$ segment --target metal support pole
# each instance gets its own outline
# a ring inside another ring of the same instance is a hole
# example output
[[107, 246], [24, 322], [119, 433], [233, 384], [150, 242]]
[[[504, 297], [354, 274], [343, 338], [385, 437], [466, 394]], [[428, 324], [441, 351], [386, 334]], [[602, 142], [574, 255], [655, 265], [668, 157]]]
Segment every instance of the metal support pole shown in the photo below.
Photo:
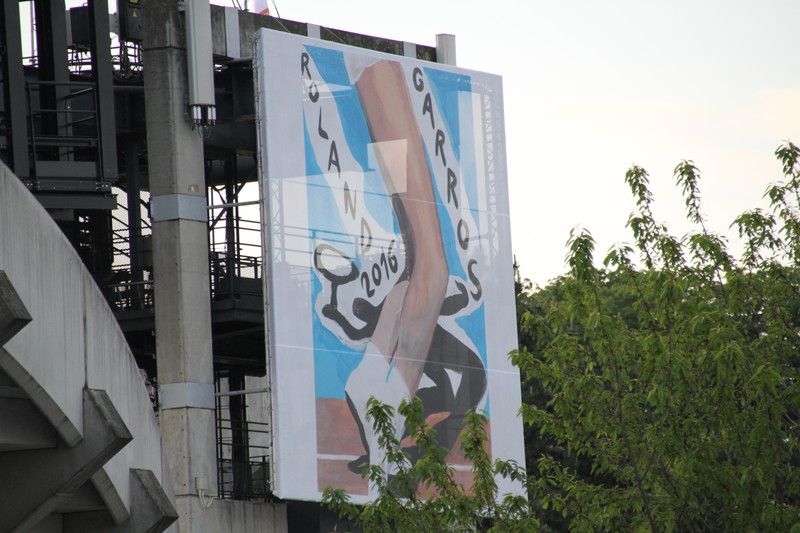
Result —
[[97, 179], [109, 182], [115, 181], [118, 173], [117, 161], [114, 97], [113, 90], [113, 72], [110, 47], [108, 5], [106, 0], [89, 0], [91, 45], [92, 79], [96, 86], [96, 92], [98, 100], [98, 136], [100, 140], [100, 149], [101, 175]]
[[[65, 82], [69, 81], [66, 30], [66, 10], [64, 0], [42, 0], [34, 3], [35, 8], [38, 61], [40, 81]], [[62, 85], [56, 85], [52, 87], [40, 86], [40, 108], [50, 110], [60, 110], [64, 104], [68, 89]], [[42, 117], [42, 133], [53, 135], [67, 135], [68, 129], [66, 115], [62, 113]], [[65, 154], [58, 154], [60, 159]]]
[[139, 144], [137, 136], [129, 133], [126, 137], [125, 153], [127, 198], [128, 214], [128, 224], [131, 270], [131, 280], [135, 282], [143, 281], [143, 267], [141, 223], [141, 191], [138, 154]]
[[[250, 494], [252, 483], [249, 460], [249, 438], [247, 422], [247, 412], [245, 396], [240, 395], [230, 397], [229, 407], [232, 435], [232, 460], [234, 483], [234, 498], [242, 498]], [[237, 372], [228, 378], [229, 387], [239, 390], [244, 389], [244, 375]]]
[[[230, 297], [235, 298], [236, 282], [239, 273], [237, 267], [237, 262], [239, 254], [236, 226], [237, 222], [238, 208], [232, 205], [226, 209], [226, 224], [225, 228], [226, 250], [226, 270], [228, 278], [228, 286]], [[235, 152], [228, 155], [225, 164], [225, 191], [227, 203], [235, 203], [238, 198], [235, 191], [235, 182], [237, 177], [236, 158]]]
[[19, 9], [19, 2], [1, 2], [0, 7], [0, 63], [2, 70], [2, 79], [4, 106], [6, 116], [7, 140], [10, 146], [9, 153], [9, 166], [19, 178], [25, 179], [30, 175], [28, 151], [28, 138], [25, 109], [27, 108], [23, 67]]

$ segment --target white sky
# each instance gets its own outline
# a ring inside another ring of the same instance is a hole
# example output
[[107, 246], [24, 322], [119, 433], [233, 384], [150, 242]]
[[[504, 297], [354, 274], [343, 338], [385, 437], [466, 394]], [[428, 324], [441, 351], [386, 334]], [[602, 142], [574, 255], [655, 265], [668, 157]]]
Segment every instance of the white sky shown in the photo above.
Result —
[[[513, 249], [524, 276], [541, 285], [564, 272], [565, 243], [571, 227], [587, 227], [598, 241], [596, 255], [600, 260], [613, 243], [631, 240], [625, 224], [634, 204], [622, 178], [633, 162], [648, 169], [656, 199], [656, 214], [680, 234], [689, 228], [682, 223], [683, 205], [673, 186], [672, 169], [683, 159], [692, 159], [702, 172], [702, 188], [710, 229], [725, 233], [734, 217], [743, 210], [761, 205], [765, 186], [781, 177], [773, 152], [786, 138], [800, 144], [800, 0], [683, 0], [661, 1], [623, 0], [491, 0], [406, 0], [391, 3], [372, 0], [273, 0], [283, 18], [387, 38], [434, 46], [436, 33], [456, 34], [458, 66], [500, 74], [504, 79], [505, 109]], [[233, 0], [211, 0], [214, 4], [233, 5]]]

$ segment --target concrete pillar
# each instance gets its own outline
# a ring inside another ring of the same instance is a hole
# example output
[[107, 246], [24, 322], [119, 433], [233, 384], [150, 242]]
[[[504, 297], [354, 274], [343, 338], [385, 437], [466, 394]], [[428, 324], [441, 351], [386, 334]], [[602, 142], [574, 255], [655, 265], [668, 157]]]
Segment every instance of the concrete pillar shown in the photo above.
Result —
[[456, 66], [456, 50], [455, 35], [449, 34], [436, 34], [436, 42], [437, 62], [449, 65]]
[[144, 23], [144, 61], [149, 179], [151, 195], [157, 362], [160, 404], [160, 426], [172, 477], [181, 533], [208, 531], [203, 525], [211, 511], [200, 506], [194, 481], [197, 476], [205, 476], [209, 481], [208, 494], [217, 495], [215, 442], [213, 373], [209, 281], [206, 191], [204, 173], [202, 136], [192, 126], [188, 116], [188, 87], [184, 21], [177, 2], [146, 0], [142, 7]]

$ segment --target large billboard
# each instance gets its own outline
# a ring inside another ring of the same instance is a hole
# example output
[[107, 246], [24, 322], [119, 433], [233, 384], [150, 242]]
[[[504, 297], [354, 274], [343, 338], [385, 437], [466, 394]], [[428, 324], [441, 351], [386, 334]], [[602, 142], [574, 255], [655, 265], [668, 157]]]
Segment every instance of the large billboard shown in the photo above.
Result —
[[[469, 485], [470, 471], [458, 444], [466, 411], [486, 412], [492, 457], [524, 461], [518, 371], [508, 362], [508, 352], [517, 346], [509, 224], [501, 79], [497, 76], [263, 29], [258, 37], [255, 60], [260, 141], [268, 355], [273, 409], [273, 491], [283, 499], [318, 500], [325, 486], [346, 489], [356, 502], [370, 499], [371, 488], [360, 473], [366, 463], [385, 466], [365, 409], [370, 396], [395, 407], [405, 398], [420, 397], [427, 422], [437, 430], [439, 443], [452, 451], [448, 458], [459, 480]], [[416, 448], [404, 433], [403, 419], [396, 416], [391, 427], [413, 461]], [[500, 491], [517, 490], [501, 480]]]

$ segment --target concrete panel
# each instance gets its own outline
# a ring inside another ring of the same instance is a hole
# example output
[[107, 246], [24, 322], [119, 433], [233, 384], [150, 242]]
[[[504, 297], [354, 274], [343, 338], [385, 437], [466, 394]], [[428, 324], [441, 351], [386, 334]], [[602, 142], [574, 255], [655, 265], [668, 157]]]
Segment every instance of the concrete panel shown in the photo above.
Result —
[[195, 496], [195, 476], [206, 476], [209, 481], [209, 493], [216, 496], [216, 452], [215, 448], [216, 438], [214, 421], [216, 413], [210, 409], [185, 408], [161, 410], [160, 415], [161, 425], [174, 431], [170, 439], [165, 439], [165, 450], [170, 462], [175, 498], [188, 495]]
[[154, 473], [148, 470], [131, 470], [132, 491], [134, 495], [135, 509], [132, 524], [131, 533], [142, 531], [149, 533], [160, 533], [177, 520], [178, 515], [170, 499], [164, 491]]
[[244, 533], [287, 533], [286, 504], [263, 503], [232, 501], [225, 501], [220, 503], [222, 508], [222, 523], [236, 524], [240, 529], [235, 530]]
[[207, 508], [203, 507], [197, 497], [186, 497], [177, 499], [179, 514], [191, 513], [196, 519], [191, 530], [195, 533], [217, 533], [221, 532], [250, 533], [288, 533], [286, 514], [286, 505], [277, 503], [248, 502], [229, 500], [216, 500]]
[[93, 512], [73, 513], [64, 517], [63, 533], [160, 533], [166, 530], [177, 518], [177, 513], [170, 500], [163, 491], [159, 482], [155, 477], [152, 471], [135, 469], [130, 471], [130, 480], [132, 499], [132, 513], [130, 519], [121, 524], [115, 523], [107, 512]]
[[[91, 483], [88, 483], [84, 486], [91, 486], [98, 495], [104, 504], [104, 509], [109, 515], [115, 524], [121, 524], [130, 519], [131, 514], [126, 503], [122, 498], [105, 470], [108, 466], [108, 462], [105, 467], [96, 472], [90, 479]], [[131, 509], [135, 504], [131, 502]]]
[[[94, 484], [116, 521], [126, 519], [130, 503], [129, 468], [148, 469], [166, 487], [167, 498], [171, 497], [171, 484], [161, 444], [160, 431], [143, 381], [123, 335], [107, 303], [70, 244], [51, 219], [21, 182], [0, 163], [0, 266], [34, 320], [0, 349], [0, 370], [9, 375], [3, 379], [3, 387], [8, 387], [9, 378], [27, 396], [58, 431], [67, 447], [78, 445], [84, 433], [83, 392], [86, 387], [105, 390], [119, 417], [135, 437], [134, 442], [108, 461], [103, 472], [92, 477]], [[6, 479], [6, 472], [0, 468], [0, 478]]]
[[85, 281], [81, 261], [57, 226], [19, 180], [4, 165], [0, 165], [0, 251], [0, 270], [4, 270], [34, 321], [5, 344], [5, 348], [53, 401], [61, 413], [45, 413], [57, 417], [53, 421], [65, 440], [73, 442], [80, 437], [83, 426], [81, 391], [85, 384], [85, 368], [82, 362], [85, 348], [83, 340], [83, 318], [75, 309], [83, 309], [82, 286]]
[[[404, 44], [399, 41], [374, 37], [334, 29], [318, 27], [310, 28], [305, 23], [244, 11], [238, 11], [239, 25], [238, 33], [240, 41], [239, 52], [242, 57], [252, 57], [255, 32], [262, 28], [267, 28], [299, 35], [306, 35], [339, 42], [344, 42], [351, 45], [400, 55], [404, 53]], [[226, 25], [224, 7], [212, 5], [211, 10], [212, 40], [212, 49], [214, 54], [222, 57], [229, 56], [226, 40], [227, 35], [224, 29]], [[418, 59], [436, 61], [436, 48], [417, 44], [415, 52]], [[158, 42], [166, 42], [166, 32], [162, 31]], [[161, 21], [162, 12], [157, 12], [154, 18]]]
[[92, 430], [86, 432], [84, 439], [73, 448], [62, 444], [56, 449], [0, 453], [0, 470], [3, 474], [3, 482], [0, 486], [0, 515], [3, 519], [0, 525], [0, 533], [19, 532], [28, 530], [52, 512], [62, 503], [63, 495], [68, 495], [78, 490], [97, 471], [133, 438], [105, 392], [86, 390], [83, 395], [84, 419]]
[[31, 321], [31, 317], [4, 271], [0, 271], [0, 347], [14, 336]]
[[[84, 293], [85, 311], [86, 349], [85, 362], [87, 375], [86, 379], [88, 387], [106, 390], [118, 412], [137, 439], [108, 462], [104, 469], [123, 502], [129, 502], [129, 468], [140, 468], [152, 470], [160, 481], [169, 479], [162, 467], [161, 435], [143, 379], [133, 357], [113, 315], [108, 308], [104, 298], [94, 284], [86, 284]], [[100, 308], [107, 312], [96, 312]], [[164, 485], [170, 485], [168, 480]]]
[[290, 20], [243, 11], [239, 12], [240, 51], [244, 57], [253, 57], [255, 35], [258, 30], [262, 28], [268, 28], [280, 31], [284, 31], [300, 35], [306, 35], [306, 24]]
[[54, 510], [53, 514], [58, 514], [105, 510], [105, 504], [98, 492], [91, 483], [84, 483], [75, 491], [70, 494], [58, 495], [58, 504]]
[[27, 533], [62, 533], [63, 531], [62, 515], [58, 514], [53, 514], [44, 519]]
[[[176, 7], [175, 3], [161, 0], [142, 0], [142, 12], [144, 31], [151, 46], [155, 48], [174, 46], [185, 49], [186, 44], [185, 37], [184, 16]], [[152, 21], [152, 25], [147, 24]]]
[[41, 414], [38, 408], [29, 399], [3, 398], [0, 401], [0, 452], [52, 448], [57, 445], [57, 435], [51, 424]]
[[[234, 9], [237, 13], [234, 15], [238, 18], [238, 9], [211, 5], [211, 35], [212, 53], [218, 57], [231, 57], [228, 53], [228, 46], [229, 48], [227, 29], [230, 23], [228, 19], [232, 16], [226, 11], [229, 9]], [[238, 21], [237, 19], [237, 34], [238, 36]], [[239, 46], [237, 43], [235, 48], [238, 50]]]
[[[226, 56], [233, 58], [237, 58], [241, 57], [240, 48], [239, 22], [238, 17], [238, 9], [231, 7], [224, 8], [225, 34]], [[215, 28], [213, 28], [211, 33], [213, 33]]]
[[153, 223], [154, 258], [157, 274], [155, 279], [157, 351], [159, 355], [159, 379], [161, 384], [185, 381], [199, 383], [213, 383], [211, 352], [208, 258], [207, 229], [205, 224], [193, 221], [179, 220]]
[[[181, 390], [181, 385], [171, 388], [173, 384], [191, 384], [193, 388], [213, 385], [213, 378], [207, 226], [205, 222], [187, 219], [178, 211], [179, 219], [154, 221], [152, 228], [157, 362], [159, 384], [168, 386], [165, 392]], [[145, 79], [145, 96], [147, 100], [147, 136], [151, 193], [155, 203], [163, 202], [159, 198], [195, 196], [198, 202], [205, 202], [206, 188], [202, 137], [193, 128], [186, 113], [189, 90], [187, 83], [186, 52], [171, 35], [182, 30], [177, 5], [171, 2], [149, 2], [144, 6], [145, 17], [144, 65], [147, 75]], [[177, 509], [181, 511], [181, 500], [194, 498], [194, 477], [205, 476], [211, 481], [210, 492], [216, 492], [215, 428], [213, 408], [177, 407], [160, 409], [165, 454], [171, 469]], [[179, 529], [184, 533], [199, 531], [205, 526], [203, 518], [192, 513], [189, 505], [187, 514], [179, 512]], [[167, 399], [167, 405], [179, 405]]]
[[82, 433], [64, 413], [62, 406], [58, 403], [22, 365], [17, 359], [4, 349], [0, 347], [0, 368], [6, 376], [10, 377], [24, 394], [37, 408], [40, 413], [45, 417], [65, 443], [70, 446], [76, 445], [82, 438]]
[[170, 194], [187, 194], [205, 197], [203, 157], [203, 144], [198, 131], [194, 131], [188, 116], [188, 69], [186, 60], [184, 19], [174, 2], [145, 1], [142, 11], [145, 33], [148, 37], [144, 43], [143, 65], [147, 74], [145, 90], [148, 146], [163, 148], [159, 150], [151, 149], [148, 154], [149, 161], [151, 193], [153, 197]]

